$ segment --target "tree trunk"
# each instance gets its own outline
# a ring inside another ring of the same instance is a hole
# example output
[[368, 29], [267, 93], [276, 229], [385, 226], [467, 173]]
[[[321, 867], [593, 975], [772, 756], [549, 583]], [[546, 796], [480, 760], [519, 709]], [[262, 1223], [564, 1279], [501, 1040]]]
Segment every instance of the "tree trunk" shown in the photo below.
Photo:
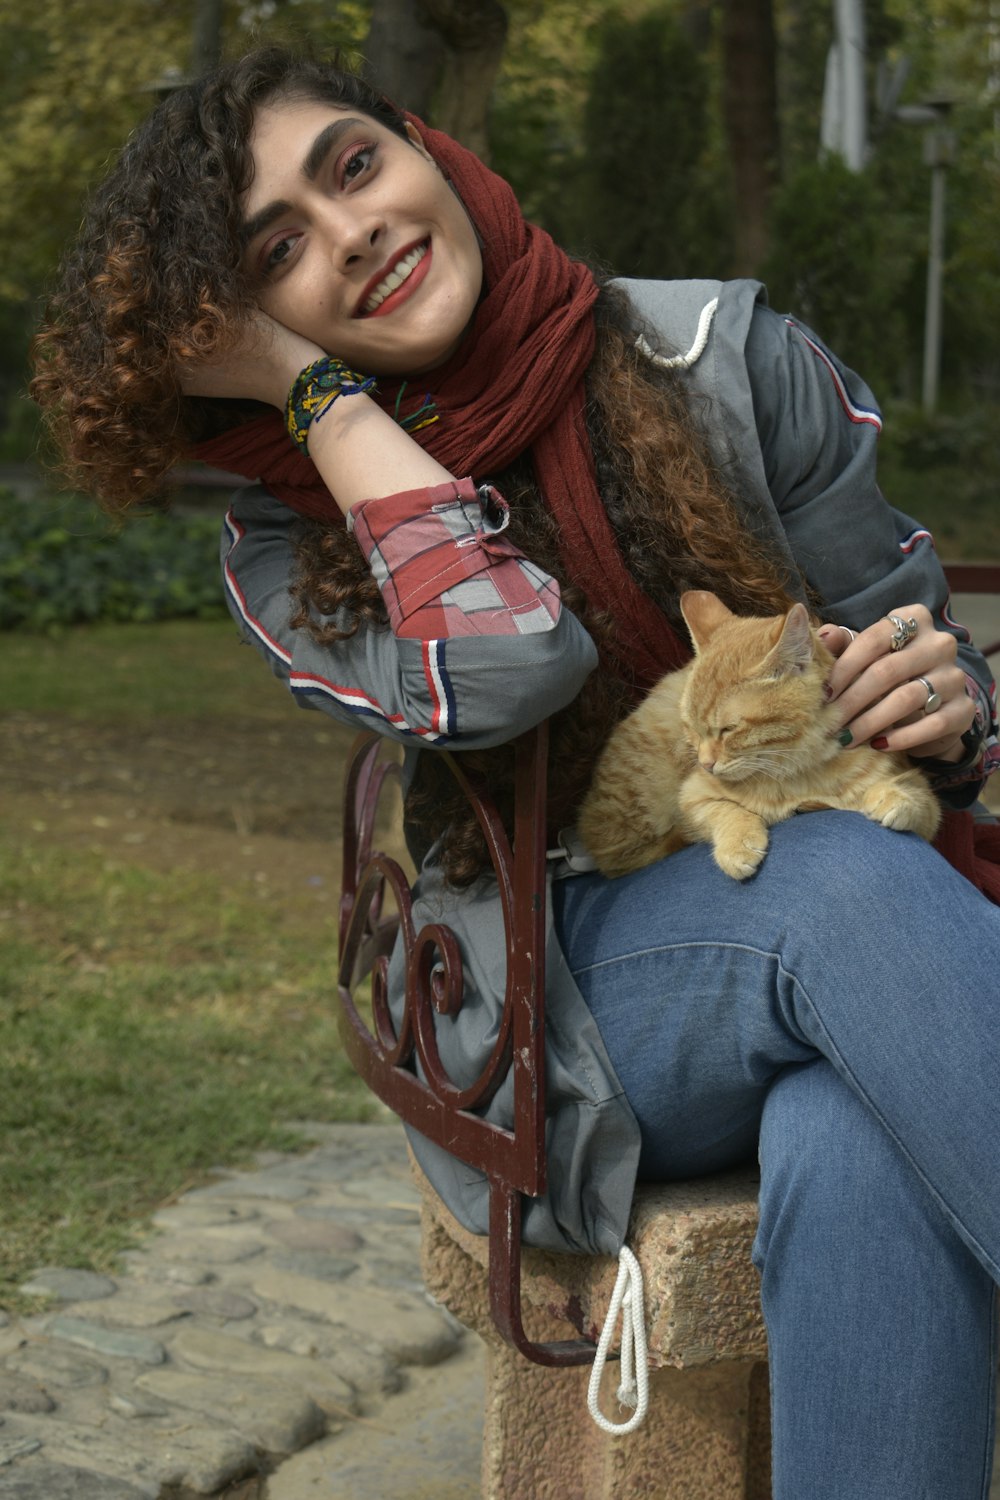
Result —
[[712, 34], [712, 7], [711, 0], [684, 0], [676, 17], [698, 54], [706, 54], [711, 46]]
[[192, 41], [192, 74], [196, 79], [217, 66], [221, 58], [222, 46], [222, 0], [196, 0]]
[[490, 98], [505, 46], [508, 22], [506, 12], [498, 0], [422, 0], [420, 9], [445, 42], [444, 64], [436, 101], [435, 123], [485, 160], [489, 155], [488, 112]]
[[423, 119], [430, 117], [433, 98], [442, 69], [445, 47], [442, 37], [426, 20], [422, 7], [413, 0], [373, 0], [369, 33], [362, 50], [366, 60], [364, 72], [369, 83], [392, 100], [398, 107], [408, 109]]
[[498, 0], [373, 0], [371, 25], [364, 50], [367, 60], [366, 77], [398, 105], [408, 109], [455, 137], [485, 160], [488, 155], [487, 123], [489, 99], [503, 53], [507, 29], [507, 14]]
[[760, 267], [768, 248], [767, 222], [771, 195], [777, 180], [779, 152], [776, 75], [776, 47], [771, 0], [723, 0], [722, 13], [724, 116], [734, 180], [736, 211], [735, 272], [748, 275]]

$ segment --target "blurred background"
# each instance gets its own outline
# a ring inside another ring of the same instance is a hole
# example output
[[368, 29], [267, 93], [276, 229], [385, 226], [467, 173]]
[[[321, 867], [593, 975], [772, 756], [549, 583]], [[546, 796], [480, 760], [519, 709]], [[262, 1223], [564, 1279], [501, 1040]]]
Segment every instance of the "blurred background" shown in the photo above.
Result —
[[[60, 248], [78, 224], [82, 198], [156, 96], [224, 54], [238, 53], [256, 40], [288, 39], [322, 51], [339, 49], [399, 103], [464, 140], [513, 183], [527, 212], [565, 245], [627, 276], [755, 275], [767, 282], [773, 306], [797, 313], [863, 375], [889, 410], [885, 459], [892, 498], [943, 534], [944, 549], [1000, 551], [994, 532], [1000, 385], [1000, 0], [523, 0], [61, 0], [37, 0], [32, 7], [9, 7], [0, 31], [0, 462], [28, 462], [35, 448], [34, 415], [23, 396], [28, 339]], [[975, 519], [975, 541], [957, 535], [956, 506]]]
[[334, 970], [340, 766], [351, 735], [316, 714], [295, 714], [253, 652], [239, 652], [220, 594], [217, 535], [227, 492], [185, 471], [163, 512], [148, 509], [117, 530], [90, 501], [64, 493], [39, 463], [37, 424], [26, 392], [29, 341], [63, 244], [78, 225], [84, 196], [156, 98], [218, 58], [274, 38], [345, 54], [398, 102], [480, 151], [514, 185], [527, 212], [567, 247], [627, 276], [759, 276], [775, 307], [799, 315], [867, 379], [886, 410], [882, 483], [889, 500], [933, 530], [943, 558], [1000, 559], [1000, 0], [316, 0], [37, 0], [0, 8], [0, 1024], [6, 1066], [0, 1100], [1, 1301], [17, 1304], [24, 1275], [36, 1264], [108, 1266], [152, 1205], [222, 1162], [299, 1139], [289, 1121], [367, 1117], [374, 1107], [341, 1064], [329, 1003]]

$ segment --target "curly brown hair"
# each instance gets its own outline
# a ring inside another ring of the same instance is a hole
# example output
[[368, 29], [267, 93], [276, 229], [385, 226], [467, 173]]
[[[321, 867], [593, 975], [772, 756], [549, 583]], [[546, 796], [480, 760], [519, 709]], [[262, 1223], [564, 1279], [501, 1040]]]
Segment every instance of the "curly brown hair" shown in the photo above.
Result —
[[[657, 368], [637, 350], [634, 316], [625, 291], [610, 282], [602, 287], [595, 309], [597, 342], [587, 377], [587, 423], [601, 495], [626, 566], [683, 637], [687, 636], [677, 599], [686, 588], [715, 591], [736, 613], [765, 615], [783, 612], [793, 601], [792, 582], [762, 544], [752, 538], [714, 467], [677, 374]], [[298, 541], [294, 624], [329, 645], [364, 626], [389, 629], [380, 591], [354, 539], [338, 524], [303, 522]], [[548, 788], [549, 837], [572, 823], [589, 783], [596, 758], [613, 726], [635, 705], [631, 688], [617, 676], [604, 652], [603, 669], [590, 675], [577, 699], [550, 721], [550, 762], [560, 768]], [[450, 884], [465, 887], [489, 868], [488, 850], [476, 817], [439, 754], [423, 752], [405, 806], [412, 846], [420, 852], [440, 838], [437, 858]], [[564, 605], [578, 616], [600, 648], [612, 638], [615, 622], [596, 610], [566, 576], [560, 556], [558, 528], [539, 491], [528, 452], [502, 473], [489, 477], [510, 505], [509, 540], [560, 582]], [[513, 754], [509, 746], [463, 753], [463, 770], [486, 787], [511, 833], [513, 796]]]
[[168, 96], [135, 132], [90, 202], [79, 234], [65, 258], [34, 347], [35, 370], [30, 393], [42, 409], [64, 473], [72, 484], [97, 496], [108, 509], [122, 510], [162, 489], [168, 472], [194, 443], [265, 409], [255, 403], [187, 398], [180, 392], [181, 367], [220, 356], [243, 339], [256, 311], [252, 287], [241, 265], [241, 200], [252, 179], [251, 133], [258, 108], [279, 99], [327, 103], [365, 113], [405, 137], [405, 122], [393, 106], [356, 75], [277, 47], [255, 51]]

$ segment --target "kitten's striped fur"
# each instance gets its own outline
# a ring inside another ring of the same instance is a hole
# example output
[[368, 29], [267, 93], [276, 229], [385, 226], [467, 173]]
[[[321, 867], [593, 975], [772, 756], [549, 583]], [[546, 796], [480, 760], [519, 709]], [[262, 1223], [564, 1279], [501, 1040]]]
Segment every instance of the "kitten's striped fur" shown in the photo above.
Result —
[[888, 827], [933, 838], [940, 819], [939, 805], [924, 778], [905, 756], [861, 747], [843, 750], [837, 739], [838, 710], [824, 698], [824, 685], [834, 659], [820, 641], [803, 604], [795, 604], [785, 616], [758, 618], [735, 617], [715, 594], [695, 590], [682, 595], [681, 606], [696, 652], [688, 666], [661, 679], [643, 703], [613, 731], [602, 753], [580, 816], [579, 833], [604, 875], [615, 876], [640, 868], [692, 842], [710, 841], [717, 865], [735, 879], [745, 879], [759, 867], [768, 847], [768, 827], [797, 813], [828, 808], [856, 811]]

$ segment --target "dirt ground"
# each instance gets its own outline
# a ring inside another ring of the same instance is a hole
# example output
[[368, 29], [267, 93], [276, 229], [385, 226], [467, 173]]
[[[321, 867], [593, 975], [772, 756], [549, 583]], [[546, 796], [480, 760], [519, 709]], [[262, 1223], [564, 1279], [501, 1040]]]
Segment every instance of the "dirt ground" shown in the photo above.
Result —
[[318, 900], [329, 901], [340, 880], [342, 773], [354, 732], [311, 716], [289, 714], [287, 723], [248, 718], [155, 721], [139, 726], [103, 725], [57, 716], [15, 713], [0, 716], [0, 808], [12, 833], [43, 833], [53, 843], [95, 851], [157, 870], [197, 869], [299, 895], [312, 890]]
[[[355, 732], [315, 716], [290, 714], [287, 722], [252, 718], [166, 719], [139, 726], [103, 725], [54, 715], [0, 714], [0, 811], [12, 833], [44, 833], [50, 843], [91, 850], [156, 870], [195, 869], [266, 887], [277, 897], [312, 895], [327, 904], [340, 885], [343, 769]], [[390, 804], [379, 843], [399, 852], [398, 834], [391, 827], [395, 809]], [[990, 806], [1000, 812], [1000, 788], [990, 788]]]

